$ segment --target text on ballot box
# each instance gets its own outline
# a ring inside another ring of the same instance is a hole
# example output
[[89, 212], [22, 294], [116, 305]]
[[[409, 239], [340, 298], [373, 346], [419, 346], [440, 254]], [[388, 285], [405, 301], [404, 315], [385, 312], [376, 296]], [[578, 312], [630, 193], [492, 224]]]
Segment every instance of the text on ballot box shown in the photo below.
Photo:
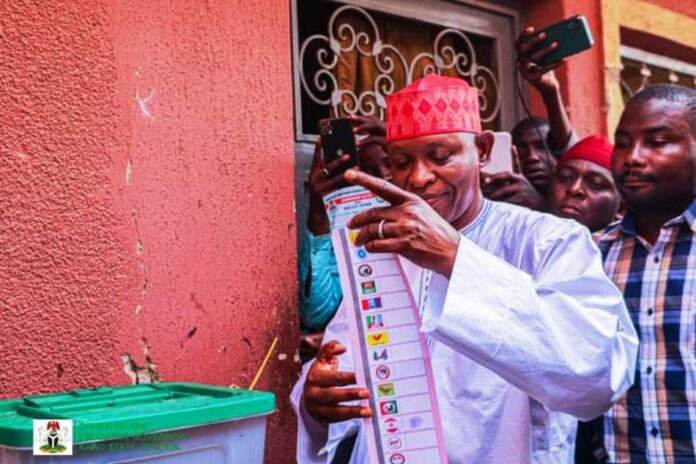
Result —
[[370, 405], [373, 411], [373, 418], [365, 420], [368, 455], [368, 462], [378, 464], [447, 463], [446, 454], [427, 342], [420, 329], [420, 315], [398, 257], [393, 254], [372, 254], [353, 244], [358, 232], [347, 229], [345, 225], [351, 217], [370, 208], [388, 206], [386, 202], [362, 187], [347, 187], [331, 193], [323, 199], [332, 227], [332, 241], [336, 255], [344, 298], [344, 308], [348, 310], [357, 381], [371, 391]]

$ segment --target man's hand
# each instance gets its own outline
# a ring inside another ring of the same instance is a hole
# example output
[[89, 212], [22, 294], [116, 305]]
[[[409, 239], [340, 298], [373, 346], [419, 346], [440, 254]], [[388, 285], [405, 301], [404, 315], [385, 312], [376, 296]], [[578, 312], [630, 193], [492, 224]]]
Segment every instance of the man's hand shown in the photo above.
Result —
[[345, 421], [355, 418], [367, 418], [373, 416], [370, 407], [360, 406], [348, 406], [341, 403], [357, 400], [367, 400], [370, 396], [369, 391], [363, 388], [341, 388], [356, 384], [356, 378], [354, 372], [344, 372], [338, 371], [338, 356], [346, 352], [346, 348], [335, 341], [330, 341], [320, 347], [317, 357], [308, 371], [303, 391], [303, 401], [305, 409], [314, 419], [323, 424]]
[[374, 117], [355, 115], [351, 115], [349, 118], [353, 127], [353, 133], [360, 135], [368, 135], [357, 142], [357, 146], [360, 147], [372, 143], [376, 143], [380, 145], [387, 151], [386, 132], [386, 126], [384, 122]]
[[[515, 42], [515, 46], [518, 56], [517, 61], [519, 70], [523, 77], [542, 94], [549, 94], [558, 91], [559, 87], [559, 83], [553, 70], [564, 64], [564, 60], [544, 66], [537, 65], [533, 62], [542, 59], [558, 47], [558, 43], [554, 42], [535, 53], [531, 53], [532, 49], [545, 39], [545, 32], [535, 36], [535, 29], [532, 27], [527, 27], [520, 35]], [[527, 37], [532, 37], [529, 41], [525, 42]]]
[[345, 182], [342, 175], [337, 173], [344, 167], [349, 165], [350, 155], [345, 155], [331, 162], [327, 165], [324, 164], [321, 148], [321, 144], [317, 142], [315, 147], [315, 151], [312, 164], [309, 175], [309, 184], [310, 192], [322, 197], [338, 188]]
[[386, 181], [355, 170], [347, 170], [344, 177], [351, 183], [363, 186], [391, 204], [389, 207], [374, 208], [354, 216], [347, 225], [352, 229], [361, 229], [354, 243], [358, 246], [365, 245], [367, 251], [377, 253], [398, 253], [419, 266], [428, 269], [450, 278], [455, 261], [460, 237], [459, 233], [424, 200], [412, 193], [405, 191]]
[[330, 229], [329, 221], [324, 206], [322, 197], [334, 190], [338, 189], [345, 182], [341, 174], [336, 174], [343, 167], [348, 165], [350, 161], [349, 154], [333, 161], [327, 165], [324, 165], [320, 142], [316, 143], [312, 165], [309, 174], [308, 183], [310, 194], [310, 201], [308, 219], [308, 229], [315, 235], [320, 235], [328, 233]]
[[534, 210], [543, 211], [545, 204], [543, 197], [522, 174], [506, 172], [491, 174], [481, 173], [481, 181], [482, 191], [485, 197], [491, 200], [505, 202], [527, 207]]
[[307, 361], [316, 357], [321, 346], [323, 338], [323, 332], [319, 332], [317, 333], [313, 333], [302, 336], [300, 340], [300, 345], [299, 349], [300, 357], [303, 363]]

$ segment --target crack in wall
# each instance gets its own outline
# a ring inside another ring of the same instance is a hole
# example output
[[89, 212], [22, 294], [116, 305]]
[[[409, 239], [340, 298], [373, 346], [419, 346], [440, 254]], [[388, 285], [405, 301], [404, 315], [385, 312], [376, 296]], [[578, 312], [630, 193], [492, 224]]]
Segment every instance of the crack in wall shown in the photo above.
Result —
[[143, 275], [143, 283], [140, 292], [140, 302], [135, 307], [134, 311], [137, 316], [144, 308], [144, 300], [147, 292], [149, 281], [147, 275], [147, 271], [144, 259], [143, 260], [144, 246], [142, 239], [141, 241], [137, 215], [137, 211], [134, 207], [131, 212], [131, 213], [136, 236], [135, 252], [138, 260], [138, 267]]
[[133, 168], [131, 159], [129, 158], [126, 163], [125, 180], [127, 185], [131, 185], [132, 180]]
[[142, 339], [143, 346], [143, 350], [145, 357], [145, 366], [139, 366], [131, 354], [126, 352], [122, 353], [121, 357], [124, 371], [129, 377], [133, 385], [140, 384], [145, 384], [158, 383], [161, 379], [161, 375], [157, 370], [157, 366], [152, 359], [150, 355], [150, 348], [145, 338]]

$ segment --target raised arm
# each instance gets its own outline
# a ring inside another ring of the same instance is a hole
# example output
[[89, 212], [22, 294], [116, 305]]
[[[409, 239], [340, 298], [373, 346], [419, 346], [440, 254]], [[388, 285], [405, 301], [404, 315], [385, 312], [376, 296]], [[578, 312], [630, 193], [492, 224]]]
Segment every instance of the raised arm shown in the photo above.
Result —
[[304, 235], [299, 258], [300, 296], [300, 316], [304, 326], [316, 330], [323, 330], [335, 313], [342, 298], [342, 292], [335, 258], [330, 236], [330, 225], [323, 202], [323, 196], [341, 186], [344, 181], [341, 175], [334, 175], [349, 161], [347, 155], [324, 166], [321, 154], [321, 146], [317, 143], [308, 181], [310, 194], [310, 205], [307, 226], [308, 230]]
[[[564, 60], [545, 66], [536, 65], [533, 61], [541, 59], [557, 47], [557, 42], [553, 42], [550, 46], [531, 54], [532, 49], [545, 38], [544, 33], [536, 35], [534, 27], [528, 27], [521, 33], [516, 42], [518, 68], [522, 76], [541, 94], [547, 113], [550, 129], [549, 135], [554, 146], [559, 150], [565, 149], [569, 142], [573, 131], [572, 125], [565, 108], [560, 90], [560, 86], [554, 70], [564, 64]], [[527, 42], [523, 41], [530, 36], [535, 37]]]

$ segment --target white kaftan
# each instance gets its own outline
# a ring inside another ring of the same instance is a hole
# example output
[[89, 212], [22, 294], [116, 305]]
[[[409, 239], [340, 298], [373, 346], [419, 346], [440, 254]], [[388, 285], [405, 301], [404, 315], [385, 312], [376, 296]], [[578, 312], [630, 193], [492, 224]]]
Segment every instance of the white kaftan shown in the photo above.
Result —
[[[638, 341], [621, 294], [605, 274], [599, 252], [586, 229], [577, 223], [512, 205], [486, 201], [478, 217], [463, 230], [451, 279], [433, 273], [424, 299], [423, 270], [404, 259], [404, 267], [416, 301], [421, 303], [423, 330], [430, 339], [431, 357], [449, 464], [487, 463], [491, 464], [572, 462], [575, 421], [569, 414], [585, 421], [603, 414], [632, 384]], [[313, 420], [302, 407], [301, 396], [305, 375], [311, 363], [307, 363], [291, 397], [299, 419], [297, 459], [299, 463], [330, 463], [340, 440], [354, 433], [362, 434], [362, 420], [356, 419], [324, 427]], [[346, 311], [342, 306], [325, 331], [324, 341], [337, 340], [349, 348], [339, 359], [339, 370], [353, 371]], [[366, 444], [359, 434], [350, 463], [364, 464]]]

